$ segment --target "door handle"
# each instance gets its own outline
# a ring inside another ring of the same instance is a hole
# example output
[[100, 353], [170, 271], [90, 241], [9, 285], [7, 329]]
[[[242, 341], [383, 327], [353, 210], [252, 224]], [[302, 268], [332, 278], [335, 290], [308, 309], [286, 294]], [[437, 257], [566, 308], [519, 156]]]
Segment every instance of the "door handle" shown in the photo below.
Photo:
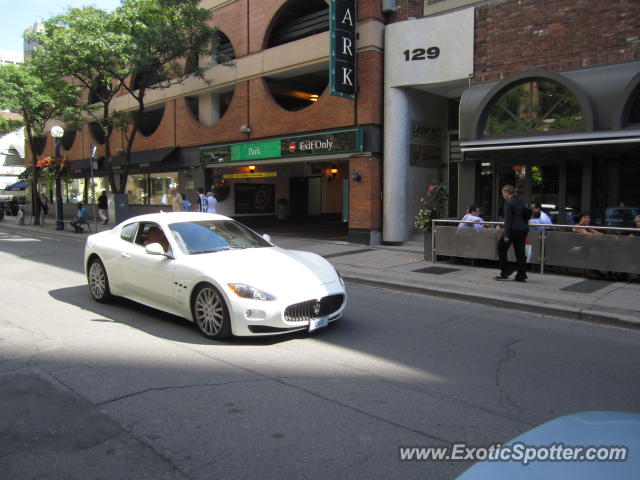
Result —
[[122, 252], [121, 255], [122, 258], [129, 259], [131, 258], [131, 255], [124, 252]]

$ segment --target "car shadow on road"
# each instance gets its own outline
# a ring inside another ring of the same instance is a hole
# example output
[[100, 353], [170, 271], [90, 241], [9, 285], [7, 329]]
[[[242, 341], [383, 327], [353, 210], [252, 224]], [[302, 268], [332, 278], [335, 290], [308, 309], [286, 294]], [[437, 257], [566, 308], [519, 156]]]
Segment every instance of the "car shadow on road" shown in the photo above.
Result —
[[229, 346], [271, 345], [289, 341], [302, 336], [295, 333], [284, 335], [260, 337], [234, 337], [220, 341], [208, 339], [201, 335], [193, 323], [187, 319], [158, 310], [121, 297], [115, 297], [110, 303], [98, 303], [93, 300], [86, 285], [62, 288], [49, 291], [50, 296], [54, 299], [96, 314], [98, 317], [90, 320], [94, 322], [110, 322], [117, 323], [131, 327], [156, 337], [178, 342], [201, 345], [213, 345], [222, 344]]

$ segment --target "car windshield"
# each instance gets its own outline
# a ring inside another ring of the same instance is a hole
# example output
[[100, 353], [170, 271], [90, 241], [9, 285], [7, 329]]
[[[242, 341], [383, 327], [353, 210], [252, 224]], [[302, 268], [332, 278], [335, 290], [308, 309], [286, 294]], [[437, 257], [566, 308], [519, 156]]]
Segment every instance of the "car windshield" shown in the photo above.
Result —
[[170, 224], [169, 228], [178, 245], [183, 252], [189, 255], [214, 252], [236, 248], [241, 249], [245, 248], [270, 247], [270, 243], [243, 225], [233, 220], [206, 220], [204, 221], [183, 222]]

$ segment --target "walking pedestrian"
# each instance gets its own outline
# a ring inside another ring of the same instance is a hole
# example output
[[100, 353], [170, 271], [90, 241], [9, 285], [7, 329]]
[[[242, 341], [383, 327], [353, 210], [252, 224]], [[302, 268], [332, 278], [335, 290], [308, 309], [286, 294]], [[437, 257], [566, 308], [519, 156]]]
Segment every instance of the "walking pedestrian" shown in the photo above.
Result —
[[198, 203], [196, 208], [198, 212], [206, 213], [208, 209], [208, 202], [206, 197], [204, 194], [204, 190], [202, 187], [198, 187], [197, 192], [198, 192], [197, 201]]
[[105, 225], [108, 223], [108, 198], [106, 194], [106, 190], [103, 190], [101, 194], [98, 198], [98, 207], [99, 215], [103, 222], [102, 224]]
[[[513, 185], [507, 185], [502, 188], [501, 192], [504, 200], [504, 231], [499, 240], [497, 245], [500, 269], [500, 274], [495, 277], [496, 280], [506, 280], [514, 271], [517, 271], [515, 280], [519, 282], [526, 282], [527, 278], [526, 271], [526, 264], [525, 243], [528, 232], [528, 222], [531, 217], [531, 210], [516, 193]], [[509, 264], [507, 257], [508, 250], [511, 245], [513, 245], [516, 261], [516, 268]]]

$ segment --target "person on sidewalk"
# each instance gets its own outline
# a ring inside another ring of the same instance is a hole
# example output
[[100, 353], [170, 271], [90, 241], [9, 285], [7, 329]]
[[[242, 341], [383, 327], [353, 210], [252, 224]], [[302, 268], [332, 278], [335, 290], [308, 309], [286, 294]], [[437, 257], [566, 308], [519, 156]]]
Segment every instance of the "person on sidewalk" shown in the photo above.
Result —
[[504, 200], [504, 231], [499, 240], [497, 248], [498, 252], [500, 269], [500, 274], [494, 278], [497, 280], [506, 280], [513, 273], [514, 269], [508, 262], [507, 254], [510, 245], [513, 245], [516, 261], [516, 275], [515, 280], [519, 282], [526, 282], [527, 277], [526, 272], [526, 264], [525, 243], [528, 232], [528, 222], [531, 216], [531, 210], [516, 193], [513, 185], [507, 185], [502, 188], [501, 192]]
[[207, 194], [207, 213], [213, 213], [213, 214], [217, 213], [217, 199], [214, 197], [213, 192], [209, 191]]
[[101, 194], [98, 198], [98, 203], [99, 215], [103, 221], [102, 224], [105, 225], [108, 223], [108, 198], [104, 189]]
[[71, 222], [70, 220], [70, 225], [74, 227], [75, 233], [83, 233], [82, 224], [88, 224], [88, 215], [85, 208], [84, 208], [82, 203], [78, 201], [77, 208], [76, 216]]
[[183, 202], [182, 197], [177, 190], [178, 189], [172, 189], [171, 191], [172, 207], [173, 212], [179, 212], [183, 211]]
[[202, 187], [198, 187], [197, 192], [198, 192], [197, 197], [197, 203], [196, 210], [199, 212], [206, 213], [208, 208], [208, 202], [206, 197], [204, 194], [204, 190]]
[[40, 206], [40, 212], [41, 216], [40, 220], [40, 224], [43, 225], [45, 224], [45, 219], [48, 214], [48, 208], [49, 202], [46, 193], [42, 192], [39, 198]]
[[181, 195], [182, 199], [182, 203], [183, 211], [185, 212], [189, 212], [190, 210], [191, 203], [187, 200], [186, 196], [183, 192]]

